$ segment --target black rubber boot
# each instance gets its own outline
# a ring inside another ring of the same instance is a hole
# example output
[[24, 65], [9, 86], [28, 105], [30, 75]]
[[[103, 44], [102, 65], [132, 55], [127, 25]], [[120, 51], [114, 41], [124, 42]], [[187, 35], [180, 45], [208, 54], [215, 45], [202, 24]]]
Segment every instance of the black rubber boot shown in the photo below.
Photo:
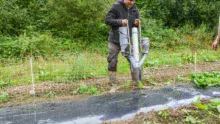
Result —
[[116, 72], [112, 71], [109, 71], [109, 81], [111, 88], [109, 92], [112, 93], [116, 92], [117, 88], [118, 89], [117, 85], [118, 83], [116, 75]]

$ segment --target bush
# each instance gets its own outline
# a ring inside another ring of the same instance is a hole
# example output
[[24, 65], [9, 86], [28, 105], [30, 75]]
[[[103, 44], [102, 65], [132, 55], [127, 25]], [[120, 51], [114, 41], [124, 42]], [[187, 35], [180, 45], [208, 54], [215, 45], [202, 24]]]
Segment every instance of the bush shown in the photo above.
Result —
[[137, 0], [137, 4], [143, 16], [149, 18], [153, 18], [158, 20], [162, 20], [164, 22], [165, 26], [173, 27], [177, 27], [182, 26], [186, 24], [192, 24], [196, 26], [196, 27], [201, 25], [203, 23], [213, 27], [217, 25], [220, 8], [220, 1], [218, 0]]
[[167, 28], [164, 26], [163, 22], [154, 19], [148, 18], [143, 18], [142, 21], [142, 33], [143, 37], [149, 37], [150, 39], [151, 47], [161, 48], [165, 48], [175, 46], [179, 40], [180, 39], [177, 33], [173, 29]]
[[58, 0], [54, 0], [54, 2], [49, 3], [48, 6], [50, 12], [49, 17], [50, 22], [49, 24], [50, 28], [54, 34], [60, 37], [63, 37], [76, 39], [79, 41], [83, 41], [87, 46], [90, 42], [99, 41], [104, 41], [104, 39], [107, 39], [107, 35], [106, 37], [108, 31], [107, 27], [104, 23], [105, 16], [106, 10], [107, 12], [106, 7], [109, 8], [109, 7], [108, 3], [102, 0], [91, 1], [85, 0], [64, 0], [62, 1]]
[[20, 34], [25, 27], [29, 25], [31, 21], [29, 18], [27, 11], [25, 8], [20, 8], [20, 6], [15, 2], [18, 0], [9, 0], [11, 1], [5, 0], [1, 0], [0, 5], [0, 35], [18, 35], [16, 36], [20, 35]]
[[52, 38], [50, 34], [48, 33], [40, 34], [35, 32], [33, 33], [28, 34], [24, 33], [24, 34], [19, 36], [19, 37], [10, 38], [6, 37], [2, 37], [2, 42], [0, 42], [0, 54], [1, 58], [22, 57], [20, 58], [25, 57], [29, 55], [38, 56], [49, 56], [53, 55], [57, 53], [57, 47], [61, 44], [53, 39]]

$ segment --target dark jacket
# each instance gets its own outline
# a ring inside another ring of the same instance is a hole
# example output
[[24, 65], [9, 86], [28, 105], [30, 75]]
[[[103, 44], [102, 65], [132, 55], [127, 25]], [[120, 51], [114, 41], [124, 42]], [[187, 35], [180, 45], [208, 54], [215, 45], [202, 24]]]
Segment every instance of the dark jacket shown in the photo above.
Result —
[[121, 21], [124, 19], [127, 19], [129, 21], [130, 33], [131, 35], [131, 28], [134, 27], [134, 21], [135, 19], [139, 19], [139, 13], [137, 8], [134, 4], [131, 8], [128, 9], [126, 8], [124, 3], [123, 0], [118, 0], [117, 2], [113, 4], [106, 16], [105, 24], [106, 22], [106, 24], [111, 26], [111, 29], [109, 35], [109, 39], [108, 37], [109, 42], [112, 42], [116, 44], [119, 44], [119, 31], [118, 33], [119, 27], [123, 26]]

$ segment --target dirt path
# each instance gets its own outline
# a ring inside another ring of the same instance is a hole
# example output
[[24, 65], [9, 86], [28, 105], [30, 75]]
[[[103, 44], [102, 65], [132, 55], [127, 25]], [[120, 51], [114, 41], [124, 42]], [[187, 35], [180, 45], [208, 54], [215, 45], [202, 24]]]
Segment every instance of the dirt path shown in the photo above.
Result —
[[[36, 95], [35, 97], [30, 95], [30, 90], [32, 89], [32, 85], [5, 88], [4, 91], [8, 93], [11, 97], [11, 100], [5, 103], [0, 103], [0, 108], [5, 107], [11, 106], [15, 106], [27, 104], [33, 104], [33, 100], [35, 103], [39, 103], [50, 102], [75, 100], [85, 98], [86, 98], [90, 95], [72, 95], [73, 91], [76, 90], [79, 85], [83, 83], [83, 84], [92, 85], [98, 87], [98, 89], [104, 89], [103, 93], [108, 93], [104, 91], [108, 91], [110, 89], [110, 85], [108, 83], [108, 78], [104, 77], [100, 78], [96, 78], [85, 80], [75, 81], [77, 82], [71, 83], [63, 83], [45, 82], [38, 84], [35, 85]], [[143, 79], [150, 78], [159, 83], [161, 83], [171, 79], [176, 79], [178, 75], [184, 76], [188, 76], [190, 74], [194, 72], [194, 65], [192, 64], [186, 64], [185, 66], [179, 67], [166, 66], [155, 68], [145, 68], [144, 70], [144, 74]], [[218, 62], [203, 63], [197, 64], [197, 68], [196, 68], [198, 72], [207, 72], [220, 71], [220, 61], [216, 61]], [[117, 85], [121, 86], [126, 82], [130, 81], [131, 79], [130, 75], [129, 74], [127, 75], [118, 75], [119, 84]], [[126, 89], [120, 88], [120, 91], [132, 90], [132, 88]], [[155, 86], [150, 86], [150, 88], [155, 88]]]

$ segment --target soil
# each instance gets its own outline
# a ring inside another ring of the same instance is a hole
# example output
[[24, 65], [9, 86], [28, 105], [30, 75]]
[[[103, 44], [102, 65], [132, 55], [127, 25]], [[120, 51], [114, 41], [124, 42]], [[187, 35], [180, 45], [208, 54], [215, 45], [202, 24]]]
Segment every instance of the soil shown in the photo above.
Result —
[[[36, 84], [35, 85], [35, 94], [37, 95], [30, 95], [30, 91], [33, 89], [33, 85], [16, 86], [4, 88], [3, 90], [8, 93], [11, 98], [8, 102], [2, 103], [0, 103], [0, 108], [8, 107], [13, 106], [17, 106], [31, 104], [45, 103], [52, 102], [67, 101], [71, 101], [88, 98], [91, 95], [73, 95], [73, 91], [76, 91], [80, 84], [86, 84], [89, 86], [94, 86], [98, 88], [98, 89], [102, 91], [101, 94], [107, 94], [111, 87], [111, 86], [108, 82], [108, 78], [106, 77], [101, 77], [97, 78], [94, 78], [86, 80], [80, 80], [73, 82], [66, 83], [50, 82], [44, 82]], [[152, 78], [154, 82], [156, 82], [161, 85], [154, 85], [150, 84], [145, 80], [143, 80], [144, 85], [147, 87], [144, 88], [155, 89], [153, 88], [158, 88], [165, 85], [167, 85], [163, 83], [169, 80], [174, 79], [176, 79], [178, 75], [179, 76], [185, 77], [194, 72], [195, 69], [193, 64], [186, 64], [180, 67], [166, 66], [159, 67], [157, 68], [149, 67], [144, 69], [143, 72], [143, 79], [150, 78]], [[207, 72], [220, 71], [220, 61], [216, 61], [218, 62], [201, 63], [197, 64], [196, 68], [197, 72]], [[136, 88], [133, 83], [132, 86], [128, 87], [123, 87], [124, 82], [132, 82], [129, 74], [125, 75], [117, 75], [118, 79], [118, 81], [117, 86], [121, 87], [116, 91], [119, 92], [124, 92]], [[175, 83], [179, 83], [174, 81], [170, 84]], [[185, 82], [178, 82], [181, 83], [187, 83]]]
[[[168, 109], [157, 112], [153, 110], [147, 113], [143, 113], [143, 112], [136, 114], [136, 116], [132, 119], [120, 121], [110, 122], [103, 122], [103, 124], [182, 124], [189, 123], [189, 124], [193, 123], [200, 124], [198, 123], [211, 124], [218, 124], [220, 123], [219, 114], [217, 111], [212, 111], [215, 113], [211, 114], [207, 114], [207, 112], [206, 110], [202, 110], [197, 107], [193, 105], [186, 105], [188, 106], [183, 106], [176, 108], [168, 108]], [[207, 100], [206, 100], [202, 102], [207, 102]], [[217, 116], [213, 116], [213, 114], [215, 115]]]
[[[160, 124], [178, 124], [193, 123], [193, 122], [197, 123], [216, 124], [220, 123], [220, 121], [217, 117], [209, 115], [203, 111], [198, 112], [200, 110], [196, 107], [191, 105], [189, 106], [185, 106], [173, 109], [174, 108], [170, 108], [165, 111], [160, 111], [165, 113], [168, 115], [162, 115], [157, 112], [153, 110], [147, 113], [140, 113], [136, 115], [133, 119], [121, 121], [111, 122], [103, 122], [103, 124], [146, 124], [155, 124], [153, 123]], [[197, 113], [196, 113], [192, 111], [196, 111]], [[189, 120], [186, 118], [190, 118]], [[190, 120], [191, 119], [193, 120]]]

